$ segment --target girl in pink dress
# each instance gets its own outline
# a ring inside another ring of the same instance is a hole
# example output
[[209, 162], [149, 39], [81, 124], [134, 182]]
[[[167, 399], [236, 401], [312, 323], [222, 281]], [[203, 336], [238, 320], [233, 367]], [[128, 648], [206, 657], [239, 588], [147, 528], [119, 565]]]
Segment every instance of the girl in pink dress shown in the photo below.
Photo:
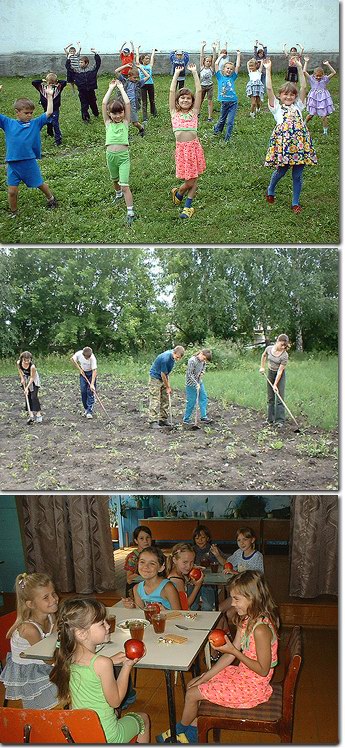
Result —
[[[270, 684], [277, 661], [277, 631], [279, 624], [277, 609], [263, 575], [257, 571], [245, 571], [237, 574], [230, 585], [231, 600], [236, 612], [237, 633], [233, 642], [227, 637], [224, 645], [218, 648], [223, 655], [211, 669], [189, 682], [181, 722], [176, 725], [177, 736], [183, 734], [181, 742], [197, 742], [196, 718], [199, 701], [205, 699], [222, 706], [234, 708], [251, 708], [269, 700], [273, 690]], [[157, 742], [162, 742], [169, 736], [165, 732], [162, 739]], [[239, 660], [238, 666], [232, 666], [233, 660]]]
[[186, 67], [192, 73], [195, 84], [195, 96], [189, 88], [183, 88], [176, 91], [177, 78], [182, 68], [176, 68], [171, 82], [169, 94], [169, 106], [173, 131], [175, 135], [176, 143], [175, 159], [176, 163], [176, 177], [184, 180], [179, 188], [175, 187], [171, 191], [174, 205], [180, 205], [186, 195], [185, 207], [180, 214], [180, 218], [191, 218], [195, 211], [191, 205], [197, 189], [198, 177], [205, 171], [206, 165], [203, 150], [197, 135], [198, 117], [201, 104], [202, 90], [195, 64], [191, 64]]
[[311, 89], [308, 94], [306, 106], [308, 113], [306, 120], [306, 124], [316, 115], [322, 118], [324, 135], [328, 135], [328, 115], [334, 111], [334, 107], [332, 99], [327, 87], [330, 80], [337, 73], [327, 60], [322, 63], [329, 68], [329, 74], [325, 75], [323, 68], [319, 67], [315, 68], [313, 75], [308, 74], [307, 69], [307, 65], [309, 60], [309, 56], [304, 56], [304, 63], [303, 72], [307, 81], [309, 82]]

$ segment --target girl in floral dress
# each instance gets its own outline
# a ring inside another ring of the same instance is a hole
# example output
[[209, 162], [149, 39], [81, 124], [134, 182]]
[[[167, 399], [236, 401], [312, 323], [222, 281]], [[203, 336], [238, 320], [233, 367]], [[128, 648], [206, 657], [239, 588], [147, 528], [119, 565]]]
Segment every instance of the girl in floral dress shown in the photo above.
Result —
[[277, 184], [291, 166], [292, 168], [293, 194], [291, 207], [294, 213], [300, 213], [301, 209], [299, 202], [302, 186], [302, 178], [305, 165], [313, 165], [318, 162], [309, 131], [303, 122], [302, 112], [305, 107], [306, 91], [306, 83], [300, 60], [296, 58], [295, 62], [298, 70], [300, 86], [299, 94], [295, 84], [288, 82], [283, 85], [278, 92], [279, 100], [275, 97], [272, 85], [271, 72], [271, 62], [268, 58], [263, 62], [267, 73], [267, 83], [268, 105], [277, 123], [271, 136], [266, 156], [265, 165], [275, 167], [266, 195], [267, 202], [271, 204], [275, 202], [275, 192]]
[[[216, 664], [208, 671], [190, 681], [187, 688], [185, 703], [181, 721], [175, 726], [179, 742], [197, 743], [196, 719], [199, 700], [205, 699], [218, 705], [233, 708], [251, 708], [268, 701], [272, 693], [270, 682], [277, 662], [277, 631], [279, 624], [276, 606], [264, 577], [257, 571], [247, 571], [237, 574], [230, 585], [231, 600], [236, 612], [237, 633], [233, 642], [227, 637], [224, 645], [218, 648], [222, 655]], [[168, 731], [157, 737], [157, 742], [163, 742], [170, 736]], [[232, 666], [233, 660], [239, 660], [239, 666]]]

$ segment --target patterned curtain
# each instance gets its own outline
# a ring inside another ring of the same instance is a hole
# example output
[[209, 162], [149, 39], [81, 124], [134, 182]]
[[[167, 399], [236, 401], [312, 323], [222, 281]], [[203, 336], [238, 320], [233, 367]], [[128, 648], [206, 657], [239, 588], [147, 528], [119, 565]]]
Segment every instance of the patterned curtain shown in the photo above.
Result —
[[338, 498], [329, 496], [299, 496], [293, 498], [291, 504], [290, 574], [290, 595], [305, 598], [311, 598], [325, 594], [338, 595]]
[[115, 570], [109, 522], [108, 497], [92, 496], [26, 496], [17, 498], [17, 506], [21, 508], [24, 550], [28, 572], [45, 572], [50, 575], [59, 591], [86, 594], [115, 589]]

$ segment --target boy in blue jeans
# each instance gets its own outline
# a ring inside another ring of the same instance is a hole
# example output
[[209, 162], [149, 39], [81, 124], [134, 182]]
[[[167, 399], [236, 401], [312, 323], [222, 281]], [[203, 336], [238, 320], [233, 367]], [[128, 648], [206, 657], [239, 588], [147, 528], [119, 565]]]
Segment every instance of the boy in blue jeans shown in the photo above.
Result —
[[34, 119], [32, 117], [35, 106], [33, 102], [26, 98], [19, 98], [14, 103], [16, 119], [0, 114], [0, 128], [4, 130], [6, 142], [6, 150], [8, 197], [11, 217], [15, 218], [17, 214], [17, 206], [19, 185], [22, 181], [30, 188], [39, 188], [47, 198], [47, 208], [52, 209], [57, 206], [56, 200], [49, 188], [48, 184], [44, 182], [37, 160], [41, 158], [41, 144], [40, 131], [47, 123], [53, 112], [53, 87], [47, 86], [47, 109], [45, 113]]
[[187, 399], [185, 412], [183, 420], [183, 427], [188, 428], [190, 423], [190, 419], [198, 398], [202, 423], [207, 424], [212, 421], [207, 416], [207, 396], [205, 388], [202, 381], [202, 378], [206, 368], [206, 361], [211, 361], [212, 357], [212, 352], [208, 349], [203, 349], [189, 359], [186, 372], [186, 399]]
[[226, 55], [225, 51], [221, 53], [215, 63], [215, 73], [218, 84], [218, 99], [221, 103], [220, 117], [214, 128], [214, 133], [216, 134], [223, 131], [226, 122], [227, 124], [225, 139], [226, 143], [230, 139], [233, 127], [238, 104], [238, 98], [235, 89], [235, 82], [238, 76], [240, 65], [240, 51], [237, 49], [236, 66], [231, 62], [226, 62], [223, 67], [221, 72], [219, 67], [221, 61]]

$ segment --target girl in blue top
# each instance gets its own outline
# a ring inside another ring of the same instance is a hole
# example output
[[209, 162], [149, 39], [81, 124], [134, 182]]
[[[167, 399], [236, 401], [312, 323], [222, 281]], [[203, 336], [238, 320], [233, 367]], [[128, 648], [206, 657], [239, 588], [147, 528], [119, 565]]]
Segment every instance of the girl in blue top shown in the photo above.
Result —
[[[140, 45], [137, 46], [136, 53], [136, 64], [145, 70], [149, 74], [149, 78], [145, 82], [141, 89], [142, 108], [143, 118], [143, 122], [147, 122], [147, 95], [149, 99], [151, 116], [156, 117], [158, 115], [155, 102], [154, 82], [152, 75], [152, 71], [154, 63], [155, 52], [157, 52], [157, 49], [153, 48], [150, 55], [146, 53], [139, 54]], [[144, 77], [144, 74], [139, 67], [139, 78], [141, 81]]]
[[164, 609], [170, 609], [179, 610], [181, 607], [179, 596], [176, 588], [172, 582], [164, 577], [166, 568], [164, 554], [159, 548], [152, 546], [142, 550], [139, 555], [138, 560], [138, 574], [142, 577], [143, 581], [136, 585], [133, 591], [134, 599], [134, 603], [128, 599], [124, 603], [126, 607], [138, 607], [143, 609], [148, 602], [158, 602]]

